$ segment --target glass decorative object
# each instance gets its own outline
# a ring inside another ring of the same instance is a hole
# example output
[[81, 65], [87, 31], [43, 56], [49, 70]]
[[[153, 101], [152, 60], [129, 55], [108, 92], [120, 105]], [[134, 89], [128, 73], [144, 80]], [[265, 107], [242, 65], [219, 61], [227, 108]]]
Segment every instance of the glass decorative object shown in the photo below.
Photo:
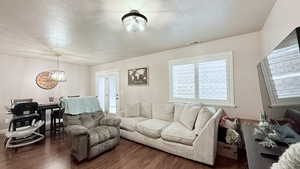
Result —
[[58, 82], [65, 82], [66, 80], [66, 76], [64, 71], [60, 70], [60, 66], [59, 57], [61, 55], [57, 55], [57, 69], [50, 72], [50, 79]]
[[267, 115], [266, 112], [262, 112], [260, 115], [260, 121], [258, 125], [254, 130], [254, 135], [257, 139], [262, 140], [258, 143], [260, 144], [266, 148], [273, 148], [277, 147], [276, 141], [278, 141], [281, 139], [279, 134], [276, 130], [276, 129], [278, 126], [278, 124], [272, 124], [270, 123]]
[[147, 18], [138, 11], [136, 10], [131, 10], [130, 12], [126, 14], [122, 17], [122, 21], [124, 26], [128, 32], [141, 32], [145, 30], [148, 20]]

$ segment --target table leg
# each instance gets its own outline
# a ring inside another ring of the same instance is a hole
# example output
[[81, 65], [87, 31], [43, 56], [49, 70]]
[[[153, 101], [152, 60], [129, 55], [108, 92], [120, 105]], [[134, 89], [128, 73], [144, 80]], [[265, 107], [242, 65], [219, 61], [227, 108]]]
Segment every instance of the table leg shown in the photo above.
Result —
[[43, 120], [44, 122], [43, 126], [40, 127], [39, 132], [44, 135], [46, 135], [46, 110], [42, 109], [44, 110], [39, 110], [40, 120]]
[[51, 110], [51, 115], [50, 119], [51, 117], [50, 127], [50, 131], [51, 135], [53, 133], [53, 129], [54, 125], [53, 127], [54, 123], [54, 117], [53, 110]]

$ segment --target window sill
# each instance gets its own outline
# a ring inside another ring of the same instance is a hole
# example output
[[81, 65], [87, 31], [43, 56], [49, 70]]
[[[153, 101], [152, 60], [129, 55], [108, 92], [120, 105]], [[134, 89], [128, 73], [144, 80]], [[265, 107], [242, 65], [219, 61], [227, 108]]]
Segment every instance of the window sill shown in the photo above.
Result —
[[238, 106], [237, 105], [227, 104], [205, 104], [203, 105], [210, 106], [215, 106], [224, 107], [227, 108], [225, 107], [232, 108], [238, 108]]
[[211, 106], [224, 107], [233, 108], [237, 108], [238, 106], [234, 104], [217, 103], [205, 103], [200, 101], [186, 100], [185, 100], [172, 99], [167, 102], [172, 103], [178, 103], [193, 104], [200, 104], [206, 106]]

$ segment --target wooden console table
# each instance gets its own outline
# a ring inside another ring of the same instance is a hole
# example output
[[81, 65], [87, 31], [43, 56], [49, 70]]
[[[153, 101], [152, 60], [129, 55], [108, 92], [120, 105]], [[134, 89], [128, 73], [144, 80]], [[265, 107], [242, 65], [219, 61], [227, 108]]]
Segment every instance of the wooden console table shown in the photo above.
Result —
[[269, 149], [265, 148], [256, 141], [254, 135], [253, 136], [255, 126], [253, 125], [255, 124], [251, 124], [243, 123], [242, 126], [243, 137], [245, 142], [245, 146], [247, 154], [248, 166], [249, 169], [270, 169], [270, 168], [274, 162], [277, 162], [277, 160], [265, 157], [262, 156], [261, 153], [273, 154], [280, 155], [283, 153], [286, 148], [287, 147], [280, 147], [272, 149]]

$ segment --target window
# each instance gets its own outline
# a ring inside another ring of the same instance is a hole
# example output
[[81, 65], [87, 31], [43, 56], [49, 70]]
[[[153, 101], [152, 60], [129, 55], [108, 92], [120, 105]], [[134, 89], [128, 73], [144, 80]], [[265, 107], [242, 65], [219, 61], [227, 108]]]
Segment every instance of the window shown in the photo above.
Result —
[[195, 98], [195, 65], [193, 64], [185, 64], [183, 65], [175, 65], [172, 67], [173, 75], [173, 95], [177, 98], [188, 98], [190, 99]]
[[199, 57], [195, 57], [186, 59], [174, 60], [169, 62], [170, 76], [170, 101], [175, 102], [199, 102], [210, 105], [223, 105], [232, 106], [234, 105], [233, 88], [233, 58], [231, 52], [222, 53], [213, 55]]
[[300, 100], [300, 56], [298, 44], [295, 44], [290, 46], [285, 47], [274, 50], [262, 63], [263, 72], [267, 86], [270, 97], [271, 102], [273, 106], [278, 105], [288, 105], [299, 104]]

